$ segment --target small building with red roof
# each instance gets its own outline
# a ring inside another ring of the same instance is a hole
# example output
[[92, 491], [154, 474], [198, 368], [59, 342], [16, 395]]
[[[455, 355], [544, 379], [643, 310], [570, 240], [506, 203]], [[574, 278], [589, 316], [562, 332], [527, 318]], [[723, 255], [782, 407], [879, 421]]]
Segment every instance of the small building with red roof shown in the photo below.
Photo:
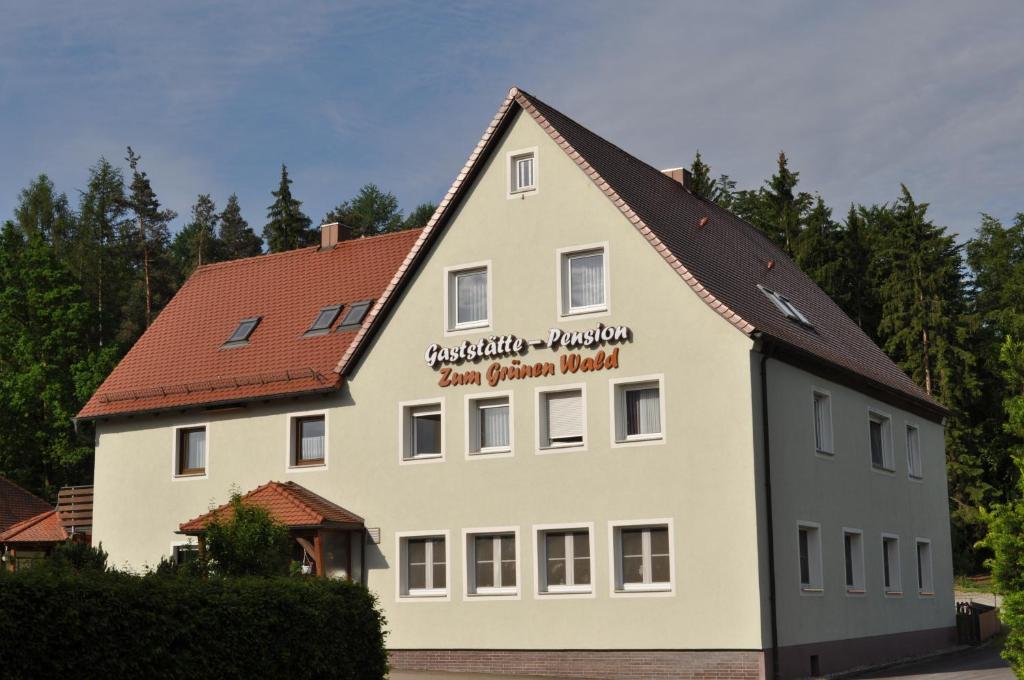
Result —
[[185, 558], [235, 487], [291, 529], [299, 558], [313, 571], [363, 583], [376, 594], [388, 620], [392, 668], [589, 677], [803, 677], [940, 649], [956, 642], [943, 423], [948, 411], [900, 369], [779, 247], [753, 226], [698, 194], [685, 171], [655, 169], [527, 92], [512, 88], [424, 229], [350, 240], [341, 225], [323, 225], [321, 246], [199, 267], [78, 415], [96, 423], [94, 534], [115, 563], [141, 568], [171, 554]]

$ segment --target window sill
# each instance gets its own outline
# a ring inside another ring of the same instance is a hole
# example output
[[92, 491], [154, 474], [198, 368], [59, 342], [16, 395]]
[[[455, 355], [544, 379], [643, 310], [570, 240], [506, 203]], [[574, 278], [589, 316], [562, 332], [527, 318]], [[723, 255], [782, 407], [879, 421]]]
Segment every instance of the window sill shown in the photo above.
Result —
[[199, 479], [208, 477], [204, 469], [203, 471], [193, 472], [184, 472], [174, 474], [174, 479]]
[[518, 595], [518, 588], [500, 588], [479, 588], [472, 592], [467, 593], [470, 598], [485, 597], [506, 597]]
[[469, 452], [468, 454], [470, 458], [479, 457], [485, 457], [503, 454], [507, 455], [511, 455], [512, 451], [511, 447], [495, 447], [491, 448], [487, 448]]
[[872, 470], [881, 473], [889, 475], [893, 475], [896, 469], [892, 468], [883, 466], [872, 463]]
[[824, 588], [815, 586], [801, 586], [801, 593], [809, 595], [824, 595]]
[[896, 597], [900, 598], [903, 596], [903, 592], [898, 590], [886, 590], [884, 594], [887, 597]]
[[925, 478], [921, 475], [908, 474], [908, 479], [915, 482], [923, 482]]
[[589, 307], [571, 308], [567, 310], [563, 309], [560, 314], [560, 317], [564, 319], [583, 316], [608, 313], [608, 306], [603, 304]]
[[816, 449], [816, 454], [830, 458], [834, 457], [835, 455], [834, 451], [830, 451], [818, 449]]
[[845, 592], [849, 595], [862, 595], [866, 594], [866, 590], [864, 588], [854, 587], [847, 587]]
[[664, 442], [664, 437], [662, 433], [650, 435], [641, 435], [629, 436], [625, 438], [617, 438], [614, 443], [614, 446], [632, 446], [654, 444], [659, 444]]
[[556, 597], [562, 595], [589, 595], [593, 593], [591, 586], [550, 586], [543, 590], [539, 591], [539, 595], [546, 597]]
[[311, 470], [319, 470], [327, 468], [325, 460], [319, 460], [315, 462], [303, 463], [293, 463], [288, 467], [288, 471], [291, 472]]
[[650, 593], [669, 592], [673, 589], [671, 583], [654, 583], [650, 584], [626, 584], [616, 590], [616, 594]]
[[447, 597], [447, 590], [434, 589], [432, 590], [413, 590], [401, 596], [400, 600], [431, 599], [438, 599]]
[[403, 463], [425, 462], [442, 460], [444, 457], [444, 453], [439, 453], [435, 454], [421, 454], [402, 458]]
[[453, 324], [446, 329], [446, 333], [453, 334], [470, 333], [472, 332], [490, 329], [491, 325], [489, 318], [484, 320], [476, 322], [470, 322], [459, 324]]
[[581, 450], [585, 448], [584, 443], [580, 442], [581, 443], [565, 444], [552, 444], [545, 446], [538, 447], [538, 453], [544, 454], [549, 453], [565, 452], [572, 451]]
[[934, 597], [935, 593], [932, 591], [919, 591], [918, 594], [921, 597]]
[[538, 186], [534, 185], [532, 186], [514, 189], [509, 191], [509, 196], [510, 198], [535, 192]]

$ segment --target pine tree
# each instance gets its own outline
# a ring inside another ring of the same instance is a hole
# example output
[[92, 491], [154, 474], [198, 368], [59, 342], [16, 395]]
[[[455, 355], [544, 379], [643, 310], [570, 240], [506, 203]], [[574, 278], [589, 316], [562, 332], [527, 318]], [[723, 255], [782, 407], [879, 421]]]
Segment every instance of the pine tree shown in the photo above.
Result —
[[731, 203], [736, 183], [723, 173], [718, 179], [712, 179], [711, 174], [711, 168], [703, 160], [700, 152], [698, 149], [690, 168], [693, 193], [699, 196], [727, 208]]
[[795, 254], [796, 244], [813, 200], [810, 194], [795, 191], [800, 174], [789, 169], [788, 160], [784, 152], [779, 152], [777, 172], [766, 181], [764, 186], [757, 191], [746, 190], [737, 192], [732, 203], [732, 208], [737, 214], [753, 224], [775, 242], [791, 257]]
[[276, 201], [268, 208], [267, 221], [263, 231], [263, 237], [271, 252], [280, 252], [316, 244], [318, 240], [318, 232], [310, 227], [311, 221], [301, 210], [301, 202], [293, 197], [290, 187], [293, 181], [289, 179], [286, 166], [282, 164], [280, 184], [277, 191], [271, 192]]
[[192, 208], [192, 219], [175, 237], [171, 246], [171, 256], [175, 265], [178, 287], [186, 280], [197, 267], [223, 259], [223, 248], [217, 236], [217, 223], [219, 219], [214, 202], [209, 194], [200, 194]]
[[109, 365], [99, 366], [110, 357], [88, 352], [81, 341], [91, 329], [90, 306], [70, 272], [60, 262], [52, 245], [38, 233], [27, 233], [19, 226], [9, 222], [0, 231], [0, 470], [50, 498], [61, 484], [87, 482], [91, 472], [91, 441], [75, 433], [71, 420], [81, 404], [81, 393], [94, 389], [99, 383], [89, 383], [90, 376], [109, 370]]
[[15, 211], [15, 221], [26, 233], [39, 235], [52, 245], [59, 256], [63, 256], [69, 239], [75, 230], [75, 216], [64, 193], [57, 193], [51, 180], [45, 174], [41, 174], [19, 194], [19, 204]]
[[223, 259], [230, 260], [251, 257], [263, 254], [263, 241], [249, 226], [246, 220], [242, 217], [237, 195], [233, 193], [228, 199], [225, 209], [219, 216], [220, 226], [218, 237], [223, 251]]
[[405, 224], [396, 198], [392, 193], [383, 191], [373, 183], [363, 186], [355, 197], [338, 205], [324, 217], [323, 223], [339, 222], [352, 228], [352, 232], [355, 237], [371, 236], [403, 229]]
[[830, 296], [834, 299], [842, 292], [840, 287], [844, 282], [842, 278], [842, 262], [839, 255], [840, 239], [839, 227], [832, 218], [832, 212], [818, 195], [813, 208], [808, 212], [804, 229], [800, 232], [795, 245], [795, 260], [799, 267]]
[[437, 208], [436, 204], [430, 203], [423, 203], [415, 207], [405, 219], [402, 225], [402, 229], [411, 229], [424, 227], [430, 220]]
[[135, 270], [140, 276], [142, 311], [129, 310], [123, 328], [126, 336], [132, 340], [149, 326], [172, 294], [173, 274], [167, 251], [170, 238], [168, 223], [178, 215], [172, 210], [162, 210], [147, 174], [139, 169], [140, 156], [128, 146], [127, 160], [132, 172], [132, 180], [127, 201], [127, 206], [132, 218]]
[[87, 187], [80, 197], [79, 216], [68, 259], [70, 270], [76, 278], [94, 311], [95, 326], [88, 341], [98, 348], [110, 345], [115, 339], [130, 286], [129, 280], [131, 265], [128, 261], [128, 248], [122, 238], [129, 230], [126, 220], [127, 204], [123, 174], [103, 157], [90, 169]]

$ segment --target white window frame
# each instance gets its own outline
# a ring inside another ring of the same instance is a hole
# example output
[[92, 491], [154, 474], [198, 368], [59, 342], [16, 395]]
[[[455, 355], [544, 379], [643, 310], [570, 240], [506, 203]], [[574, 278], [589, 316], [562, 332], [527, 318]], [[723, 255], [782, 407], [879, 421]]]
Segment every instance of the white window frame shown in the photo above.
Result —
[[790, 298], [780, 292], [758, 284], [758, 287], [782, 314], [788, 319], [808, 328], [815, 328], [809, 320]]
[[[445, 401], [444, 397], [403, 401], [398, 403], [398, 453], [400, 465], [411, 465], [444, 462], [446, 455], [446, 424]], [[407, 452], [412, 451], [414, 447], [415, 428], [411, 419], [416, 417], [412, 412], [417, 409], [436, 405], [441, 418], [441, 453], [416, 456], [406, 456]]]
[[[822, 456], [830, 458], [835, 456], [834, 423], [832, 411], [832, 395], [830, 391], [815, 387], [812, 390], [812, 415], [814, 435], [814, 448], [816, 453]], [[822, 434], [825, 447], [818, 448], [817, 411], [817, 402], [819, 398], [823, 398], [826, 402], [827, 414], [827, 421], [825, 424], [825, 430]]]
[[[592, 598], [596, 596], [597, 589], [595, 565], [596, 541], [595, 526], [593, 522], [568, 522], [533, 525], [532, 529], [534, 552], [533, 568], [534, 598], [539, 600]], [[546, 549], [543, 540], [547, 533], [576, 532], [587, 531], [590, 548], [590, 585], [569, 585], [549, 587], [546, 582]]]
[[[868, 409], [867, 418], [867, 442], [868, 462], [871, 469], [880, 473], [890, 475], [895, 472], [895, 463], [893, 449], [893, 419], [891, 414], [872, 407]], [[883, 467], [876, 466], [872, 458], [871, 443], [871, 423], [881, 418], [882, 427]]]
[[170, 548], [169, 558], [171, 562], [177, 565], [175, 554], [175, 549], [183, 547], [192, 547], [198, 549], [198, 540], [194, 537], [189, 537], [184, 540], [171, 541]]
[[[506, 186], [507, 192], [507, 199], [521, 199], [539, 193], [539, 160], [538, 147], [534, 146], [515, 150], [507, 152], [505, 161], [507, 176]], [[515, 161], [527, 155], [533, 156], [533, 186], [518, 189], [516, 172]]]
[[[444, 271], [443, 289], [444, 293], [443, 308], [443, 326], [445, 336], [463, 335], [473, 333], [478, 333], [491, 329], [493, 325], [493, 294], [494, 286], [492, 260], [486, 260], [445, 267]], [[487, 311], [487, 318], [480, 321], [457, 324], [454, 314], [458, 304], [454, 299], [456, 288], [453, 284], [458, 274], [481, 270], [486, 271], [487, 285], [486, 297]]]
[[[864, 555], [864, 532], [858, 528], [842, 527], [843, 577], [847, 596], [863, 596], [866, 592], [866, 577]], [[845, 540], [847, 535], [857, 536], [856, 552], [851, 551], [852, 572], [854, 581], [853, 585], [845, 584]]]
[[[396, 602], [427, 602], [450, 601], [452, 588], [452, 573], [451, 566], [453, 558], [453, 547], [448, 530], [421, 530], [411, 531], [395, 532], [395, 558], [397, 565], [395, 572], [395, 585], [394, 598]], [[424, 538], [443, 538], [445, 542], [445, 565], [446, 587], [442, 589], [438, 588], [410, 592], [407, 586], [408, 573], [407, 560], [407, 547], [409, 539], [422, 539]]]
[[[576, 245], [557, 249], [555, 270], [556, 278], [556, 316], [559, 321], [569, 319], [601, 317], [611, 315], [610, 295], [611, 291], [610, 280], [610, 266], [609, 241]], [[603, 256], [603, 272], [604, 304], [573, 310], [570, 306], [570, 287], [568, 283], [570, 272], [568, 264], [570, 258], [577, 255], [595, 254], [599, 250]]]
[[[285, 449], [286, 453], [285, 470], [286, 474], [295, 474], [299, 473], [324, 471], [328, 470], [330, 451], [330, 418], [327, 410], [315, 410], [311, 411], [294, 412], [286, 414], [286, 422], [285, 432], [286, 442]], [[314, 465], [295, 465], [294, 462], [296, 453], [295, 448], [295, 430], [297, 418], [322, 416], [324, 420], [324, 460], [322, 464]]]
[[[210, 445], [211, 439], [211, 427], [209, 422], [177, 425], [172, 428], [171, 457], [171, 479], [176, 482], [185, 481], [203, 480], [209, 478], [211, 459], [211, 449]], [[179, 432], [186, 429], [197, 429], [204, 428], [206, 435], [205, 439], [206, 447], [204, 472], [200, 474], [178, 474], [178, 459], [180, 439]]]
[[[612, 448], [639, 446], [658, 445], [664, 444], [667, 440], [666, 400], [664, 374], [645, 375], [613, 379], [609, 380], [610, 426], [610, 440]], [[635, 435], [631, 437], [619, 437], [619, 431], [625, 432], [625, 423], [624, 394], [625, 390], [634, 385], [639, 386], [643, 383], [658, 383], [659, 393], [660, 418], [661, 432], [656, 435]]]
[[[921, 570], [921, 583], [917, 584], [918, 597], [933, 597], [935, 596], [932, 545], [932, 540], [925, 538], [915, 537], [915, 567]], [[919, 565], [920, 555], [920, 548], [922, 545], [927, 546], [927, 562]], [[916, 581], [917, 571], [915, 571], [915, 579]]]
[[[676, 591], [676, 551], [674, 527], [672, 518], [658, 518], [654, 519], [630, 520], [613, 520], [608, 522], [609, 588], [609, 596], [615, 598], [646, 597], [667, 597], [674, 596]], [[669, 554], [669, 583], [645, 584], [622, 584], [621, 565], [621, 542], [619, 536], [621, 529], [648, 527], [654, 528], [663, 526], [668, 528]]]
[[[886, 597], [902, 597], [903, 594], [900, 538], [898, 534], [888, 533], [882, 532], [880, 544], [883, 552], [880, 566], [881, 570], [883, 592]], [[889, 560], [890, 574], [890, 585], [886, 587], [885, 580], [885, 564], [887, 545], [888, 540], [895, 541], [895, 566]]]
[[[554, 385], [535, 388], [535, 396], [534, 400], [535, 410], [534, 431], [535, 451], [536, 455], [544, 455], [575, 452], [584, 452], [588, 450], [589, 433], [587, 392], [585, 383], [572, 383], [568, 384]], [[564, 444], [552, 444], [544, 445], [547, 412], [545, 395], [578, 390], [581, 395], [582, 425], [583, 438], [581, 444], [568, 445]]]
[[[463, 529], [462, 534], [463, 564], [463, 600], [468, 601], [509, 600], [517, 600], [521, 599], [522, 588], [521, 551], [520, 531], [518, 526], [505, 526], [501, 527], [479, 527]], [[500, 535], [512, 535], [515, 549], [515, 561], [516, 583], [515, 587], [497, 586], [478, 589], [475, 584], [475, 538], [482, 535]]]
[[[515, 449], [515, 420], [513, 391], [507, 390], [484, 393], [467, 394], [464, 399], [464, 420], [465, 456], [467, 460], [480, 460], [513, 457]], [[481, 401], [485, 401], [506, 398], [508, 402], [509, 436], [509, 447], [496, 447], [484, 449], [474, 448], [479, 439], [479, 425], [476, 419], [479, 409], [475, 403]]]
[[[820, 523], [800, 520], [796, 524], [797, 551], [797, 566], [796, 573], [799, 590], [802, 595], [820, 596], [824, 594], [824, 568], [822, 554], [822, 532]], [[801, 530], [808, 531], [808, 567], [809, 583], [803, 583], [800, 571], [800, 561], [799, 538]]]
[[[910, 422], [906, 422], [905, 427], [906, 438], [905, 440], [907, 461], [908, 477], [911, 481], [919, 482], [924, 479], [924, 466], [923, 455], [921, 447], [921, 429], [916, 423]], [[916, 446], [917, 460], [917, 469], [915, 469], [911, 446], [911, 432], [914, 431], [914, 437]]]

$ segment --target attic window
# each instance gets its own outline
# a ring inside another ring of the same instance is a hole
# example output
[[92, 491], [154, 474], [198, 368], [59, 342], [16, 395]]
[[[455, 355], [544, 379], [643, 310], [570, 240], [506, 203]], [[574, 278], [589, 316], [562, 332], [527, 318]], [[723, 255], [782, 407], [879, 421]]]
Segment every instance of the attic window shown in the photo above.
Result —
[[252, 317], [241, 320], [238, 326], [225, 343], [223, 347], [230, 347], [243, 346], [247, 344], [250, 336], [261, 321], [261, 317]]
[[311, 327], [307, 330], [306, 335], [317, 335], [327, 333], [336, 320], [340, 313], [342, 305], [333, 305], [327, 307], [321, 308], [316, 318]]
[[779, 310], [786, 317], [800, 324], [809, 328], [813, 328], [813, 325], [807, 318], [795, 305], [790, 299], [778, 292], [767, 288], [759, 284], [758, 287]]
[[337, 330], [340, 332], [354, 330], [358, 329], [361, 325], [364, 318], [373, 301], [371, 300], [352, 303]]

